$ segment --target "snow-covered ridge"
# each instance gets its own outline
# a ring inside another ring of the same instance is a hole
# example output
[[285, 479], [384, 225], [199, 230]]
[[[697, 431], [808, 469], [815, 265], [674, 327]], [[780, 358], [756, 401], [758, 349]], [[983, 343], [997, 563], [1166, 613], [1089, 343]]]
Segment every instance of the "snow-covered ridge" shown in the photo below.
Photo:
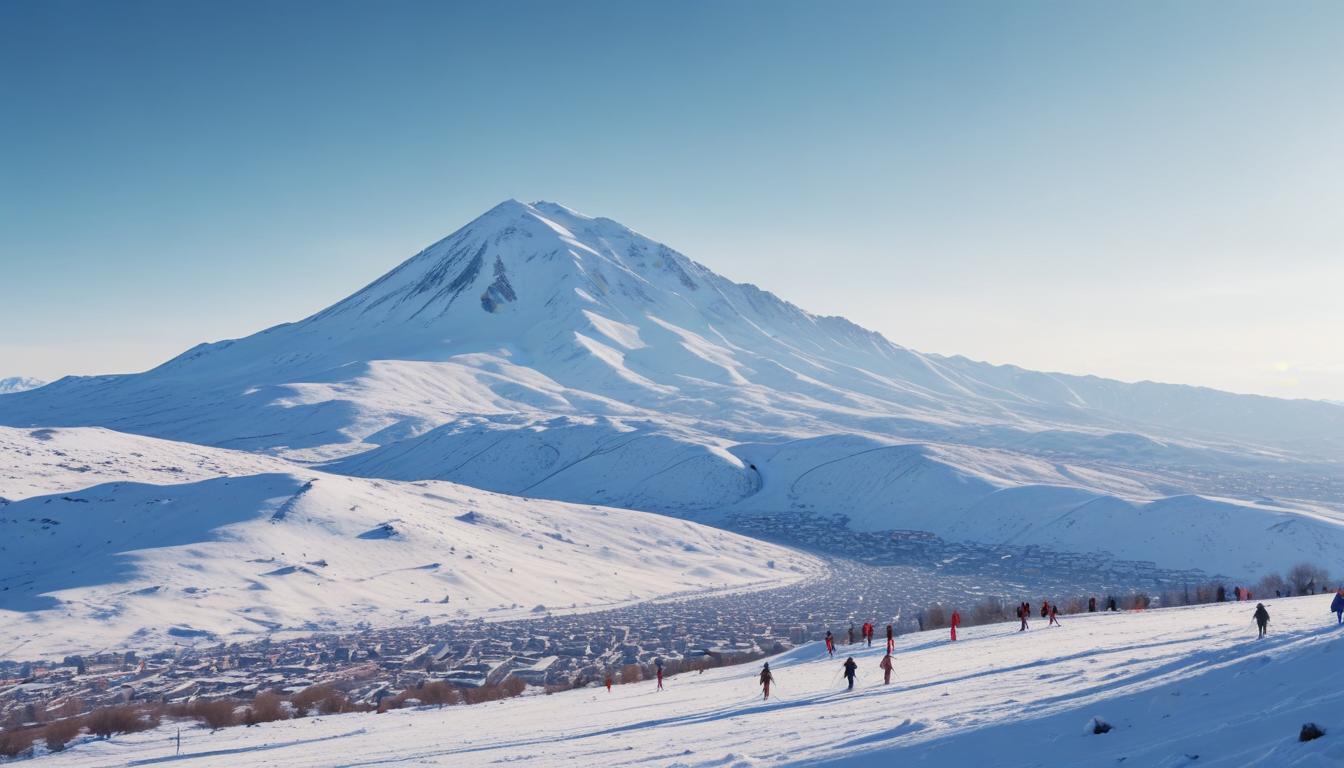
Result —
[[443, 482], [412, 483], [345, 477], [297, 467], [280, 459], [92, 429], [0, 430], [0, 649], [46, 659], [99, 647], [153, 648], [198, 638], [231, 640], [480, 617], [499, 618], [618, 605], [691, 590], [773, 586], [807, 576], [818, 564], [806, 555], [705, 526], [648, 513], [503, 496]]
[[15, 377], [0, 378], [0, 395], [9, 394], [31, 390], [43, 386], [46, 382], [35, 378], [20, 376], [14, 376]]

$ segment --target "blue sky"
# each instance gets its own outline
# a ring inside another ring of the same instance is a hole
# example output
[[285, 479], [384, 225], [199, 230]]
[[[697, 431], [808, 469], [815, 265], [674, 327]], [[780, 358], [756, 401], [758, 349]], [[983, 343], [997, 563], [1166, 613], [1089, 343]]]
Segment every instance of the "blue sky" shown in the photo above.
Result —
[[643, 3], [7, 2], [0, 6], [0, 284], [0, 376], [143, 370], [200, 341], [234, 337], [305, 315], [339, 299], [504, 198], [547, 199], [619, 220], [738, 280], [754, 282], [817, 313], [842, 314], [913, 348], [1052, 370], [1208, 385], [1237, 391], [1344, 399], [1344, 4], [1217, 2]]

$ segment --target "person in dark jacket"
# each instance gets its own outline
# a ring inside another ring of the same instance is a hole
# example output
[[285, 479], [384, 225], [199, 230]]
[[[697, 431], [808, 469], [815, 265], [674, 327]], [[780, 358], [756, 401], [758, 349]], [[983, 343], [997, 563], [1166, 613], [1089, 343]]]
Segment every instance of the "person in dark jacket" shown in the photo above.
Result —
[[851, 655], [846, 661], [843, 666], [843, 672], [845, 677], [848, 681], [848, 690], [853, 690], [857, 668], [857, 664]]
[[1028, 628], [1028, 617], [1029, 613], [1025, 604], [1018, 606], [1017, 614], [1021, 623], [1019, 632], [1026, 631]]
[[1057, 618], [1057, 605], [1052, 603], [1049, 607], [1049, 622], [1048, 626], [1062, 626]]
[[1267, 633], [1267, 626], [1270, 617], [1263, 603], [1259, 603], [1253, 615], [1259, 630], [1258, 638], [1263, 638]]
[[894, 649], [894, 632], [893, 625], [889, 623], [886, 628], [887, 653], [891, 653]]
[[1097, 602], [1095, 596], [1090, 596], [1088, 602], [1088, 612], [1096, 612], [1097, 608]]
[[764, 700], [768, 700], [770, 693], [770, 686], [773, 681], [773, 677], [769, 667], [768, 661], [764, 665], [759, 677], [760, 684], [763, 688]]
[[1040, 614], [1041, 618], [1047, 618], [1049, 615], [1049, 611], [1050, 605], [1048, 600], [1043, 600], [1041, 605], [1041, 609]]
[[852, 622], [851, 623], [848, 630], [848, 643], [846, 644], [853, 645], [855, 642], [855, 628]]
[[1337, 617], [1337, 623], [1344, 623], [1344, 587], [1340, 587], [1337, 591], [1332, 601], [1330, 610], [1336, 613]]

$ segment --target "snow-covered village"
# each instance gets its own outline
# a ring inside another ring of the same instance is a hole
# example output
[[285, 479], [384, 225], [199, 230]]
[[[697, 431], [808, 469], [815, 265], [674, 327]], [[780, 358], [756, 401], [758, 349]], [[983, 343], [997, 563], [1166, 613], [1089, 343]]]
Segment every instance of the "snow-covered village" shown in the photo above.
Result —
[[1344, 67], [1339, 3], [874, 1], [579, 2], [0, 0], [0, 84], [9, 111], [0, 144], [0, 766], [558, 766], [668, 768], [814, 766], [1318, 768], [1344, 759], [1344, 450]]

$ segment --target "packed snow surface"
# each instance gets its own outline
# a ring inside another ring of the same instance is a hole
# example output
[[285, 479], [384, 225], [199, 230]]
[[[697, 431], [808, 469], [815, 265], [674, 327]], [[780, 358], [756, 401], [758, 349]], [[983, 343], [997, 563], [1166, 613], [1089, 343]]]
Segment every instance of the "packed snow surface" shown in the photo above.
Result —
[[819, 564], [806, 555], [698, 524], [655, 514], [506, 496], [439, 481], [409, 482], [362, 479], [299, 468], [281, 459], [87, 428], [27, 430], [0, 428], [0, 650], [6, 657], [49, 658], [101, 648], [149, 649], [181, 642], [208, 642], [481, 617], [509, 617], [619, 605], [674, 593], [771, 586], [808, 576]]
[[1338, 550], [1344, 501], [1344, 409], [1336, 404], [1236, 395], [1199, 388], [1042, 373], [916, 352], [838, 317], [818, 317], [752, 285], [731, 282], [689, 258], [612, 220], [586, 216], [554, 203], [506, 201], [353, 294], [310, 317], [239, 339], [199, 345], [145, 374], [62, 379], [41, 389], [0, 397], [0, 424], [35, 428], [86, 425], [277, 456], [342, 474], [397, 480], [445, 480], [505, 493], [661, 512], [714, 522], [734, 512], [843, 514], [859, 530], [925, 529], [952, 539], [1033, 544], [1077, 551], [1110, 550], [1118, 556], [1251, 578]]
[[[531, 696], [479, 705], [285, 721], [211, 733], [199, 728], [183, 731], [181, 758], [173, 756], [173, 725], [104, 742], [85, 742], [41, 762], [54, 766], [126, 766], [164, 763], [197, 766], [387, 766], [524, 764], [530, 766], [645, 766], [703, 768], [791, 765], [880, 766], [896, 765], [1093, 766], [1319, 767], [1344, 763], [1344, 631], [1327, 612], [1330, 595], [1267, 601], [1272, 618], [1268, 638], [1257, 641], [1250, 603], [1063, 617], [1063, 627], [1018, 632], [1015, 624], [964, 628], [955, 644], [941, 631], [902, 636], [896, 645], [894, 682], [884, 686], [878, 666], [883, 650], [841, 645], [834, 660], [815, 642], [768, 660], [777, 681], [769, 701], [761, 700], [757, 664], [670, 676], [662, 693], [650, 682]], [[848, 693], [838, 672], [845, 657], [852, 654], [859, 665], [857, 687]], [[1306, 721], [1322, 726], [1326, 736], [1303, 744], [1296, 737]], [[1096, 719], [1113, 726], [1106, 734], [1094, 733]]]

